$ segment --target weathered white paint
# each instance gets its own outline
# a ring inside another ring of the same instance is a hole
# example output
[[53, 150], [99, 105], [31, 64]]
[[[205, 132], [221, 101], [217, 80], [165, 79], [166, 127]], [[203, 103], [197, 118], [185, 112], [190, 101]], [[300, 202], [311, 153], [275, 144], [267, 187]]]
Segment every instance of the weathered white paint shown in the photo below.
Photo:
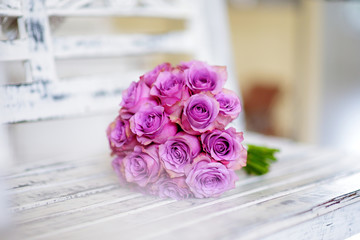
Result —
[[[120, 82], [112, 83], [111, 87], [102, 86], [105, 76], [89, 77], [89, 81], [83, 80], [72, 83], [66, 83], [62, 80], [54, 84], [58, 79], [55, 69], [55, 59], [83, 58], [92, 57], [105, 57], [141, 55], [153, 53], [188, 54], [211, 63], [216, 56], [205, 54], [213, 48], [206, 42], [217, 34], [208, 34], [206, 20], [202, 13], [209, 2], [201, 0], [193, 4], [183, 0], [168, 1], [156, 0], [135, 3], [131, 1], [101, 1], [85, 0], [81, 1], [55, 0], [43, 1], [23, 0], [13, 2], [11, 6], [5, 4], [1, 11], [14, 11], [20, 8], [22, 13], [18, 18], [20, 40], [0, 42], [0, 60], [25, 60], [26, 80], [27, 84], [2, 87], [2, 105], [5, 109], [6, 116], [3, 121], [8, 122], [31, 121], [35, 120], [80, 115], [84, 113], [112, 110], [115, 105], [115, 100], [119, 101], [119, 95], [121, 90], [118, 86]], [[130, 35], [113, 36], [65, 37], [51, 38], [49, 26], [49, 16], [87, 16], [150, 17], [183, 19], [188, 21], [187, 28], [184, 32], [171, 32], [158, 35], [142, 35], [138, 34]], [[139, 72], [137, 78], [121, 78], [122, 86], [127, 86], [132, 80], [136, 80], [143, 72]], [[222, 46], [221, 41], [223, 34], [219, 34], [217, 42]], [[216, 1], [212, 4], [215, 12], [219, 5], [213, 5]], [[221, 62], [225, 65], [230, 62]], [[82, 82], [82, 87], [78, 84]], [[70, 89], [78, 89], [74, 91]]]
[[108, 8], [102, 7], [104, 8], [94, 8], [72, 9], [49, 9], [47, 13], [51, 16], [67, 16], [65, 17], [74, 16], [83, 16], [90, 17], [88, 16], [97, 17], [107, 16], [120, 17], [154, 17], [159, 18], [180, 19], [185, 19], [189, 17], [188, 10], [183, 8], [170, 7], [160, 8], [159, 7], [155, 8], [148, 7], [144, 8], [136, 8], [130, 9], [116, 8], [118, 7], [112, 8]]
[[27, 40], [21, 39], [17, 40], [9, 41], [0, 41], [0, 61], [18, 61], [25, 60], [29, 59], [29, 55], [28, 44]]
[[[28, 62], [29, 68], [27, 72], [27, 80], [31, 79], [32, 82], [43, 81], [56, 81], [57, 79], [55, 72], [55, 64], [52, 49], [52, 43], [50, 33], [49, 19], [46, 13], [45, 1], [28, 0], [22, 0], [22, 5], [24, 13], [18, 24], [22, 25], [19, 30], [23, 30], [25, 25], [27, 40], [28, 38], [29, 56], [30, 58]], [[20, 32], [22, 38], [25, 34]]]
[[[174, 32], [170, 33], [153, 35], [139, 34], [112, 36], [96, 36], [62, 37], [53, 38], [54, 57], [57, 59], [79, 58], [88, 57], [117, 57], [133, 55], [143, 55], [153, 53], [178, 54], [193, 54], [196, 45], [191, 40], [189, 33], [183, 32]], [[21, 38], [20, 40], [6, 41], [0, 41], [0, 61], [28, 60], [33, 53], [29, 54], [29, 41]]]
[[153, 35], [137, 34], [113, 36], [87, 36], [54, 38], [53, 42], [55, 58], [60, 59], [75, 58], [88, 57], [112, 57], [117, 56], [117, 57], [133, 55], [143, 55], [151, 53], [185, 54], [190, 54], [194, 51], [195, 45], [188, 34], [181, 32], [174, 32], [158, 35]]
[[62, 0], [51, 0], [46, 3], [48, 10], [48, 14], [52, 16], [99, 16], [136, 17], [149, 17], [164, 18], [181, 19], [189, 17], [189, 1], [185, 0], [163, 1], [153, 1], [149, 0], [140, 2], [130, 0], [107, 0], [103, 1], [85, 0], [78, 1]]
[[18, 0], [1, 0], [0, 3], [0, 16], [9, 17], [16, 17], [21, 15], [22, 13], [20, 9], [21, 7], [20, 1]]
[[0, 8], [0, 17], [18, 17], [22, 15], [22, 12], [19, 10], [8, 9], [4, 9]]
[[295, 144], [285, 140], [264, 137], [247, 133], [249, 140], [268, 145], [276, 144], [282, 150], [278, 162], [274, 164], [270, 173], [264, 176], [247, 176], [243, 173], [239, 173], [239, 180], [235, 189], [218, 198], [208, 199], [190, 199], [185, 201], [163, 200], [154, 197], [146, 196], [118, 186], [116, 177], [110, 166], [110, 157], [105, 155], [85, 160], [57, 159], [17, 168], [5, 177], [8, 187], [8, 197], [12, 199], [12, 211], [20, 238], [33, 239], [97, 239], [101, 237], [108, 239], [147, 239], [256, 239], [260, 238], [275, 239], [285, 239], [289, 233], [292, 239], [331, 239], [333, 235], [338, 239], [360, 232], [360, 220], [358, 216], [360, 208], [360, 160], [332, 150], [320, 149], [309, 146]]
[[4, 111], [5, 115], [2, 120], [5, 122], [16, 122], [24, 120], [34, 120], [47, 119], [55, 117], [72, 116], [88, 113], [101, 113], [111, 111], [117, 111], [121, 98], [121, 92], [128, 86], [131, 81], [137, 81], [139, 76], [146, 71], [124, 73], [122, 74], [110, 74], [98, 76], [71, 78], [56, 83], [42, 82], [37, 82], [19, 85], [8, 85], [0, 90], [0, 97], [2, 104], [5, 104]]
[[[66, 0], [46, 0], [47, 14], [50, 16], [104, 16], [131, 17], [135, 16], [140, 17], [152, 17], [161, 18], [182, 19], [190, 17], [188, 9], [190, 3], [184, 0], [166, 1], [147, 1], [143, 4], [139, 4], [135, 1], [108, 1], [80, 0], [76, 1]], [[21, 6], [21, 0], [2, 0], [0, 3], [0, 16], [7, 16], [18, 17], [22, 15]]]

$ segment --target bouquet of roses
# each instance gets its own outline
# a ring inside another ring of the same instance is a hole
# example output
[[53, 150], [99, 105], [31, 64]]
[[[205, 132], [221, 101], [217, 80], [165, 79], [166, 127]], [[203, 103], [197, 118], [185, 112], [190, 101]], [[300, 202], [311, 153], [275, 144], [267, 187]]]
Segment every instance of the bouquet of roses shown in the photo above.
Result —
[[[226, 67], [216, 66], [211, 66], [199, 61], [190, 61], [174, 67], [167, 63], [159, 65], [142, 76], [138, 82], [132, 82], [128, 89], [123, 92], [121, 106], [118, 117], [108, 126], [107, 135], [112, 153], [115, 157], [112, 164], [122, 184], [127, 184], [142, 192], [166, 198], [182, 199], [192, 197], [202, 198], [219, 196], [226, 191], [234, 188], [237, 177], [235, 171], [247, 165], [247, 151], [242, 144], [243, 138], [243, 132], [236, 132], [235, 128], [225, 127], [238, 116], [241, 110], [241, 105], [238, 96], [232, 91], [223, 87], [227, 79]], [[268, 162], [253, 158], [251, 168], [247, 167], [249, 173], [263, 173], [267, 171]], [[258, 152], [263, 151], [262, 160], [268, 154], [268, 159], [273, 160], [274, 150], [266, 152], [266, 148], [250, 146]]]

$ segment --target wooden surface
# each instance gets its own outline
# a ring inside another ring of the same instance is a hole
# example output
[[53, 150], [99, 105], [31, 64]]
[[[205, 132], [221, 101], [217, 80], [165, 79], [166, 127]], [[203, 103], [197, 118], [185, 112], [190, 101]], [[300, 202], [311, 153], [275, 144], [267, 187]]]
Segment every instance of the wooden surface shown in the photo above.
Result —
[[120, 187], [110, 165], [110, 157], [106, 155], [87, 159], [50, 159], [46, 161], [14, 169], [4, 178], [8, 189], [6, 194], [11, 204], [10, 212], [13, 216], [14, 225], [7, 238], [24, 239], [256, 239], [260, 238], [273, 239], [341, 239], [360, 232], [360, 165], [359, 158], [347, 156], [334, 150], [326, 150], [304, 145], [295, 144], [287, 140], [264, 137], [248, 133], [244, 135], [248, 142], [280, 147], [279, 161], [273, 165], [271, 172], [264, 176], [248, 176], [241, 172], [235, 189], [228, 192], [219, 198], [203, 199], [193, 199], [178, 201], [147, 196]]

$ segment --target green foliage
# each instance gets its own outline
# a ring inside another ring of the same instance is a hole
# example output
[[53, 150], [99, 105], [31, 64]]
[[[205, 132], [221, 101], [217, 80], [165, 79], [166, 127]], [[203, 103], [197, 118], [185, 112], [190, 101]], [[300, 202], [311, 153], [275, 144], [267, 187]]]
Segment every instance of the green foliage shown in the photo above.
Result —
[[279, 149], [275, 149], [264, 147], [265, 146], [248, 145], [247, 165], [243, 168], [248, 174], [261, 175], [266, 174], [269, 170], [271, 163], [275, 162], [277, 160], [275, 156], [274, 156], [276, 152], [279, 152]]

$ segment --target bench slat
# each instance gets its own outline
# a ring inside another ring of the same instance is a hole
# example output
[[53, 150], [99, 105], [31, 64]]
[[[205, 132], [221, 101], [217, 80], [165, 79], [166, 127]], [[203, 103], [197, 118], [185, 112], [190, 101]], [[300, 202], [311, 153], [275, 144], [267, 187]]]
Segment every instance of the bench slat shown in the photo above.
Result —
[[22, 15], [22, 13], [20, 9], [20, 1], [16, 0], [2, 0], [0, 3], [0, 16], [7, 17], [17, 17]]
[[0, 41], [0, 61], [18, 61], [25, 60], [29, 59], [29, 56], [28, 41], [23, 39], [18, 39], [20, 40], [4, 41]]
[[145, 71], [139, 71], [129, 72], [125, 74], [110, 74], [98, 76], [87, 76], [63, 79], [64, 80], [55, 83], [45, 82], [37, 82], [19, 85], [8, 85], [0, 88], [0, 95], [3, 99], [2, 104], [4, 104], [4, 118], [0, 120], [6, 122], [29, 121], [45, 119], [91, 113], [105, 113], [111, 111], [116, 111], [120, 102], [122, 90], [128, 87], [130, 81], [136, 81]]
[[[45, 181], [42, 185], [37, 184], [9, 189], [9, 196], [21, 205], [14, 205], [14, 218], [19, 225], [19, 231], [30, 239], [66, 238], [71, 239], [83, 238], [94, 239], [101, 237], [114, 240], [121, 231], [121, 239], [201, 239], [237, 238], [248, 239], [270, 236], [284, 232], [300, 233], [309, 229], [297, 227], [301, 222], [305, 227], [319, 218], [327, 218], [321, 222], [340, 221], [331, 214], [341, 209], [344, 218], [347, 209], [356, 204], [360, 205], [360, 192], [358, 184], [360, 180], [360, 165], [357, 159], [332, 150], [319, 149], [296, 144], [276, 138], [267, 138], [247, 133], [248, 139], [268, 145], [275, 144], [282, 149], [278, 162], [274, 164], [273, 169], [269, 174], [260, 177], [254, 176], [250, 177], [242, 173], [235, 189], [216, 199], [191, 199], [184, 201], [163, 200], [139, 194], [118, 186], [116, 176], [110, 169], [109, 160], [102, 157], [79, 162], [50, 163], [29, 169], [26, 175], [23, 168], [5, 177], [14, 186], [22, 185], [32, 179], [36, 182]], [[56, 166], [65, 171], [55, 171]], [[94, 179], [87, 179], [91, 174]], [[317, 227], [325, 227], [319, 223]], [[352, 223], [358, 223], [353, 218]], [[60, 178], [62, 173], [65, 179]]]
[[[89, 209], [85, 212], [80, 211], [72, 212], [59, 216], [60, 214], [56, 215], [56, 220], [52, 217], [43, 217], [42, 221], [36, 220], [28, 223], [24, 226], [24, 230], [34, 233], [37, 229], [45, 227], [50, 231], [54, 231], [54, 235], [59, 228], [63, 232], [75, 229], [77, 225], [79, 229], [83, 226], [84, 218], [89, 222], [85, 225], [100, 223], [115, 222], [123, 227], [122, 230], [132, 229], [143, 223], [148, 224], [141, 233], [147, 235], [146, 231], [152, 232], [153, 229], [160, 225], [153, 219], [161, 218], [164, 223], [159, 224], [166, 227], [166, 222], [188, 222], [201, 216], [211, 213], [211, 209], [215, 207], [219, 210], [219, 205], [230, 207], [238, 206], [240, 201], [245, 204], [251, 199], [256, 200], [265, 193], [269, 195], [280, 192], [285, 195], [311, 187], [319, 181], [324, 182], [326, 181], [331, 182], [333, 179], [333, 171], [323, 172], [309, 174], [302, 172], [292, 177], [284, 178], [282, 182], [279, 178], [272, 181], [266, 181], [266, 185], [262, 182], [240, 186], [235, 190], [228, 194], [224, 195], [221, 199], [204, 201], [199, 202], [195, 200], [182, 203], [180, 209], [178, 201], [169, 201], [168, 204], [157, 206], [158, 202], [154, 202], [155, 206], [147, 205], [144, 203], [149, 202], [149, 198], [143, 197], [137, 200], [142, 200], [145, 206], [142, 210], [138, 209], [136, 215], [133, 211], [133, 205], [131, 204], [134, 200], [130, 199], [126, 202], [121, 202], [117, 203], [111, 202], [107, 205], [100, 205], [100, 207]], [[137, 238], [132, 231], [124, 231], [133, 237]], [[120, 208], [120, 206], [128, 205], [128, 209]], [[68, 209], [75, 205], [66, 204]], [[65, 208], [63, 204], [56, 209]], [[146, 214], [143, 216], [144, 210]]]
[[151, 53], [189, 54], [193, 51], [194, 47], [190, 40], [189, 34], [185, 32], [174, 32], [172, 33], [154, 35], [136, 34], [131, 35], [109, 36], [64, 37], [60, 38], [61, 37], [54, 38], [53, 44], [55, 57], [58, 59], [79, 58], [84, 57], [114, 57], [134, 55], [145, 55]]
[[189, 11], [183, 8], [171, 7], [149, 7], [145, 8], [141, 7], [141, 8], [137, 7], [128, 9], [120, 8], [100, 8], [66, 9], [60, 9], [62, 8], [54, 9], [48, 9], [48, 16], [71, 17], [153, 17], [157, 18], [178, 19], [184, 19], [184, 20], [189, 18]]
[[[240, 186], [235, 190], [230, 193], [225, 195], [220, 200], [203, 201], [199, 204], [198, 201], [188, 201], [182, 204], [178, 212], [174, 212], [174, 207], [179, 205], [174, 201], [162, 206], [161, 209], [156, 208], [152, 211], [147, 209], [146, 214], [150, 219], [144, 216], [140, 217], [131, 213], [132, 205], [129, 203], [129, 208], [121, 211], [117, 211], [118, 207], [127, 203], [121, 202], [117, 203], [109, 202], [109, 205], [101, 205], [101, 207], [89, 209], [87, 212], [71, 212], [63, 215], [57, 214], [55, 219], [52, 217], [43, 217], [41, 221], [37, 220], [30, 222], [25, 226], [31, 232], [41, 227], [45, 224], [48, 231], [60, 229], [66, 230], [68, 228], [73, 229], [77, 224], [82, 225], [84, 217], [90, 222], [105, 222], [115, 220], [121, 222], [123, 229], [137, 227], [132, 224], [138, 218], [142, 218], [137, 220], [137, 224], [146, 222], [150, 232], [153, 227], [156, 227], [157, 223], [150, 224], [148, 221], [156, 217], [167, 218], [175, 218], [178, 222], [180, 217], [185, 218], [179, 222], [185, 222], [207, 213], [211, 212], [211, 208], [220, 204], [226, 204], [228, 206], [238, 206], [233, 202], [244, 201], [248, 201], [250, 197], [255, 199], [265, 192], [271, 194], [279, 192], [288, 190], [292, 192], [297, 188], [302, 189], [306, 186], [312, 186], [313, 182], [327, 180], [331, 182], [333, 171], [324, 172], [307, 174], [302, 173], [302, 176], [298, 176], [283, 178], [283, 182], [279, 178], [272, 181], [261, 182]], [[58, 206], [58, 210], [62, 209], [66, 206], [67, 210], [75, 205], [69, 203], [65, 205]], [[144, 201], [150, 201], [147, 198], [143, 198]], [[129, 202], [133, 201], [132, 198]]]
[[108, 1], [85, 0], [78, 1], [64, 0], [48, 0], [46, 3], [48, 10], [48, 14], [51, 16], [102, 16], [109, 17], [107, 16], [128, 17], [146, 17], [169, 18], [186, 18], [189, 16], [189, 12], [186, 8], [189, 3], [185, 0], [159, 1], [146, 1], [140, 2], [136, 1], [106, 0]]

